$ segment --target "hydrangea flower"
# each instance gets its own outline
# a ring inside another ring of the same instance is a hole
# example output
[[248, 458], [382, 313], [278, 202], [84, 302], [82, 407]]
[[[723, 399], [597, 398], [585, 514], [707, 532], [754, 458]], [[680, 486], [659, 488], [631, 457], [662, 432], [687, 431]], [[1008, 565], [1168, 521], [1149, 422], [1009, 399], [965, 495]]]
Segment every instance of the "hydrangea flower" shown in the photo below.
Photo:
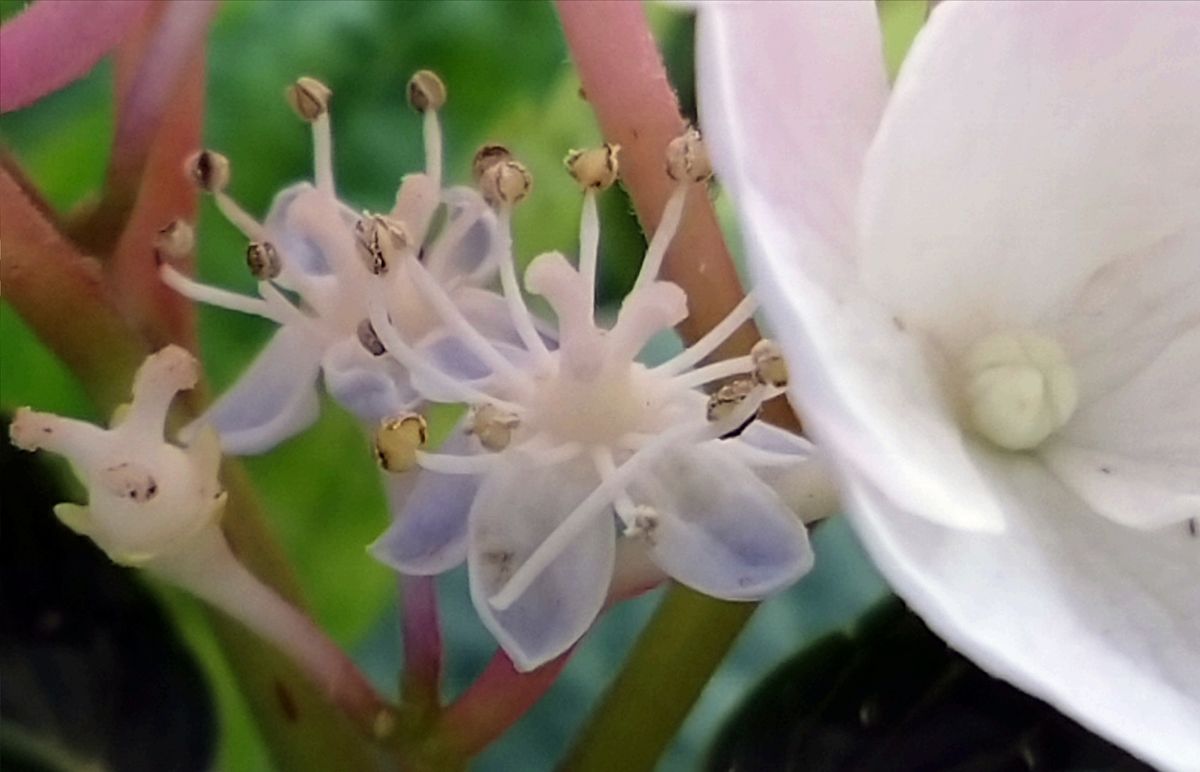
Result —
[[[515, 341], [502, 299], [483, 288], [494, 279], [495, 269], [488, 259], [496, 229], [495, 215], [476, 191], [462, 186], [442, 191], [442, 157], [438, 111], [445, 101], [445, 88], [433, 73], [421, 71], [410, 82], [410, 101], [424, 116], [426, 172], [405, 176], [392, 209], [388, 214], [357, 213], [335, 198], [327, 88], [311, 78], [302, 78], [288, 91], [293, 107], [314, 128], [315, 184], [301, 183], [279, 192], [264, 223], [257, 222], [223, 191], [230, 180], [227, 160], [207, 150], [190, 159], [187, 171], [202, 188], [211, 192], [220, 211], [250, 239], [246, 262], [259, 283], [257, 299], [198, 284], [164, 261], [160, 269], [164, 282], [196, 301], [269, 318], [281, 327], [245, 374], [198, 422], [216, 426], [227, 453], [261, 453], [312, 424], [319, 410], [316, 381], [320, 374], [330, 395], [361, 420], [370, 423], [412, 407], [421, 399], [404, 368], [385, 356], [366, 319], [366, 295], [382, 282], [384, 295], [392, 326], [425, 357], [467, 382], [487, 378], [489, 366], [473, 358], [428, 302], [427, 284], [436, 283], [471, 324], [493, 336], [500, 350], [514, 350]], [[165, 232], [160, 252], [167, 256], [190, 246], [179, 223]], [[386, 254], [405, 249], [415, 250], [420, 260], [399, 262], [393, 271], [385, 265]], [[434, 217], [445, 206], [445, 224], [434, 234]]]
[[[811, 567], [812, 555], [802, 522], [771, 485], [809, 469], [810, 445], [804, 440], [754, 420], [763, 401], [782, 393], [786, 377], [781, 358], [768, 341], [749, 355], [695, 368], [753, 313], [756, 302], [748, 298], [704, 338], [669, 362], [650, 368], [635, 360], [648, 340], [687, 318], [687, 298], [678, 285], [656, 279], [661, 259], [678, 225], [686, 190], [709, 174], [696, 134], [674, 144], [671, 171], [680, 184], [649, 246], [641, 273], [610, 329], [597, 325], [594, 302], [599, 226], [595, 194], [617, 178], [616, 148], [607, 146], [568, 157], [569, 168], [585, 188], [578, 269], [559, 253], [540, 254], [525, 271], [525, 288], [545, 299], [556, 315], [558, 348], [551, 351], [538, 336], [517, 285], [510, 250], [500, 256], [501, 277], [515, 326], [525, 343], [529, 363], [484, 388], [469, 387], [441, 373], [427, 373], [388, 325], [382, 304], [373, 304], [371, 319], [385, 347], [412, 369], [472, 406], [470, 414], [438, 454], [407, 446], [423, 470], [403, 513], [373, 549], [379, 558], [407, 574], [432, 576], [467, 560], [472, 598], [481, 618], [520, 670], [531, 670], [564, 652], [588, 629], [614, 587], [644, 586], [646, 557], [663, 573], [706, 594], [728, 599], [759, 599], [792, 583]], [[481, 179], [487, 196], [498, 203], [500, 228], [506, 235], [513, 205], [528, 190], [529, 176], [518, 163], [505, 157], [494, 161]], [[733, 377], [709, 398], [698, 388]], [[403, 426], [384, 426], [381, 444]]]
[[1200, 56], [1200, 6], [1189, 3], [947, 3], [935, 9], [889, 95], [875, 7], [868, 3], [706, 5], [701, 12], [699, 50], [702, 116], [717, 167], [740, 209], [755, 286], [784, 351], [804, 375], [791, 388], [809, 429], [837, 463], [853, 522], [892, 585], [944, 638], [983, 665], [1155, 763], [1171, 768], [1200, 768], [1200, 434]]

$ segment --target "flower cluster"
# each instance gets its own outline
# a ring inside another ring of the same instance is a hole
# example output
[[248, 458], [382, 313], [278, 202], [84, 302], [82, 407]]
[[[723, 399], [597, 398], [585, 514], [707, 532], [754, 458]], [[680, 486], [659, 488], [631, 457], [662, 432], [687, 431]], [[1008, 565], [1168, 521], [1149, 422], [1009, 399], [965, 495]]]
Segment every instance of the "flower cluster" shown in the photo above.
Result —
[[[594, 299], [600, 229], [596, 196], [619, 177], [619, 147], [571, 152], [566, 166], [584, 190], [578, 268], [559, 253], [541, 254], [524, 271], [525, 289], [544, 298], [558, 319], [555, 327], [530, 314], [518, 280], [511, 240], [512, 212], [533, 186], [529, 172], [501, 145], [484, 146], [472, 165], [477, 188], [443, 188], [438, 112], [447, 97], [440, 79], [424, 70], [410, 81], [409, 102], [425, 116], [426, 172], [407, 176], [389, 214], [357, 213], [334, 196], [327, 87], [303, 77], [288, 92], [294, 110], [314, 128], [315, 184], [296, 184], [280, 193], [262, 224], [228, 196], [229, 162], [210, 150], [191, 157], [186, 171], [248, 239], [247, 264], [259, 283], [255, 299], [198, 284], [173, 268], [170, 257], [190, 249], [190, 234], [182, 223], [165, 230], [159, 245], [162, 279], [189, 298], [274, 320], [282, 328], [242, 379], [193, 425], [215, 425], [226, 452], [260, 453], [305, 427], [315, 417], [317, 374], [333, 397], [374, 431], [377, 458], [387, 475], [395, 522], [373, 549], [376, 556], [406, 574], [428, 577], [467, 561], [473, 600], [483, 620], [520, 669], [532, 669], [564, 652], [587, 630], [605, 602], [671, 577], [708, 594], [727, 599], [758, 599], [791, 583], [811, 567], [811, 552], [799, 514], [778, 493], [811, 471], [807, 441], [756, 421], [762, 402], [783, 393], [788, 379], [780, 352], [767, 340], [743, 357], [696, 367], [755, 313], [756, 301], [749, 297], [709, 334], [671, 361], [649, 368], [636, 360], [650, 338], [687, 318], [687, 299], [680, 286], [658, 279], [659, 266], [682, 216], [686, 194], [712, 174], [698, 133], [691, 130], [668, 148], [666, 171], [677, 184], [635, 284], [609, 329], [597, 323]], [[419, 409], [428, 401], [466, 403], [470, 409], [439, 453], [425, 451], [426, 429]], [[444, 225], [431, 227], [444, 206]], [[498, 277], [500, 293], [487, 288]]]

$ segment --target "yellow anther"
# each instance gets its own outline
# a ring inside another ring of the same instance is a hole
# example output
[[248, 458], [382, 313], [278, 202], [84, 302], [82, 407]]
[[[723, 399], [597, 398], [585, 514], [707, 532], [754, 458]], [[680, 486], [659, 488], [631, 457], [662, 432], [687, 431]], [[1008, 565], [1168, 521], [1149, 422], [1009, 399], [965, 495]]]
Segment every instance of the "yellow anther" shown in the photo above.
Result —
[[285, 95], [290, 105], [300, 118], [310, 123], [327, 113], [332, 92], [325, 84], [311, 77], [302, 77], [285, 90]]
[[416, 111], [424, 113], [428, 110], [439, 110], [445, 103], [447, 94], [445, 85], [437, 74], [429, 70], [420, 70], [411, 77], [408, 86], [408, 92], [409, 102]]
[[598, 190], [609, 188], [617, 179], [619, 171], [618, 155], [621, 146], [613, 144], [606, 144], [599, 147], [583, 150], [572, 150], [563, 161], [572, 177], [583, 187]]
[[189, 178], [200, 188], [208, 192], [221, 192], [228, 186], [230, 179], [230, 164], [227, 158], [219, 153], [209, 150], [201, 150], [188, 158], [185, 164], [185, 170]]
[[427, 442], [428, 434], [427, 423], [422, 415], [414, 413], [407, 413], [384, 419], [375, 432], [375, 450], [377, 461], [384, 470], [394, 474], [411, 470], [417, 463], [417, 451]]

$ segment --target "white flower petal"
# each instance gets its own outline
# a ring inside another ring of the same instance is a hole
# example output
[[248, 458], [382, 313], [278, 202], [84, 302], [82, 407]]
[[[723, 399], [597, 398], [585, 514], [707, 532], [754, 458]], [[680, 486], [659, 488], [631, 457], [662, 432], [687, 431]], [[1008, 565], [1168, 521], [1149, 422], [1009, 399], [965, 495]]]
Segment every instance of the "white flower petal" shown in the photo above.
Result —
[[502, 466], [487, 476], [470, 513], [468, 561], [472, 599], [483, 621], [520, 670], [529, 671], [563, 653], [587, 631], [605, 601], [613, 573], [615, 550], [615, 524], [607, 511], [594, 518], [510, 607], [499, 612], [488, 602], [569, 513], [598, 485], [597, 477], [590, 464], [584, 460], [537, 468], [519, 451], [507, 451]]
[[768, 320], [796, 376], [789, 388], [810, 433], [835, 457], [868, 475], [901, 506], [941, 523], [963, 528], [996, 531], [1004, 528], [1001, 512], [988, 482], [978, 472], [940, 382], [931, 370], [937, 356], [876, 303], [860, 294], [848, 283], [829, 287], [817, 284], [800, 269], [798, 256], [829, 255], [828, 248], [798, 224], [790, 222], [786, 211], [748, 192], [741, 201], [751, 271]]
[[[468, 515], [482, 480], [478, 475], [445, 474], [424, 470], [419, 473], [387, 476], [388, 498], [394, 515], [393, 525], [369, 548], [376, 558], [403, 573], [411, 575], [437, 575], [460, 564], [467, 556]], [[474, 450], [472, 441], [460, 423], [441, 447], [440, 453], [464, 455]]]
[[1062, 435], [1041, 453], [1050, 468], [1098, 512], [1126, 525], [1149, 529], [1200, 517], [1200, 387], [1200, 319], [1195, 327], [1175, 340], [1129, 382], [1082, 408]]
[[[468, 285], [480, 286], [491, 281], [498, 269], [497, 263], [490, 258], [495, 247], [496, 216], [477, 191], [463, 187], [456, 187], [443, 192], [443, 198], [447, 207], [447, 221], [442, 233], [427, 250], [426, 266], [434, 276], [445, 282], [463, 277]], [[451, 235], [464, 226], [466, 230], [449, 242], [443, 243]]]
[[[730, 187], [738, 198], [750, 186], [815, 231], [844, 258], [854, 253], [854, 211], [863, 160], [887, 98], [887, 82], [878, 17], [873, 3], [849, 2], [707, 3], [700, 10], [697, 33], [697, 65], [702, 128], [722, 183]], [[797, 260], [808, 256], [790, 255], [786, 259]]]
[[863, 479], [850, 479], [851, 515], [873, 558], [898, 592], [941, 637], [988, 671], [1041, 698], [1152, 763], [1171, 769], [1200, 769], [1200, 601], [1197, 582], [1200, 541], [1182, 526], [1154, 532], [1132, 530], [1099, 518], [1032, 459], [1013, 455], [996, 458], [996, 476], [1009, 480], [1008, 530], [997, 536], [939, 527], [895, 505]]
[[411, 386], [407, 374], [392, 358], [384, 356], [376, 357], [367, 352], [356, 338], [347, 338], [331, 346], [322, 358], [322, 368], [325, 386], [331, 397], [360, 420], [372, 424], [410, 409], [421, 398]]
[[804, 527], [772, 489], [718, 446], [683, 446], [663, 456], [637, 477], [629, 493], [636, 504], [650, 505], [658, 515], [657, 523], [648, 534], [651, 556], [670, 577], [707, 595], [730, 600], [758, 600], [793, 583], [812, 567], [813, 556]]
[[440, 203], [440, 192], [437, 186], [425, 173], [415, 173], [404, 176], [401, 182], [391, 216], [402, 223], [413, 243], [424, 244], [429, 226]]
[[299, 329], [282, 327], [242, 375], [208, 410], [185, 429], [182, 436], [189, 437], [194, 429], [207, 423], [217, 430], [224, 453], [236, 455], [252, 455], [264, 452], [302, 431], [315, 421], [320, 410], [316, 383], [319, 367], [319, 350]]
[[290, 269], [313, 276], [321, 276], [331, 274], [333, 270], [332, 263], [305, 227], [299, 227], [292, 209], [300, 198], [314, 195], [315, 189], [309, 182], [301, 182], [281, 190], [276, 196], [264, 221], [264, 225], [276, 247], [285, 258], [285, 275]]
[[1048, 2], [1044, 3], [948, 3], [937, 9], [911, 49], [863, 171], [860, 216], [859, 272], [869, 288], [911, 325], [926, 328], [955, 351], [994, 326], [1030, 326], [1065, 309], [1098, 268], [1119, 257], [1140, 252], [1200, 221], [1200, 5], [1191, 3]]

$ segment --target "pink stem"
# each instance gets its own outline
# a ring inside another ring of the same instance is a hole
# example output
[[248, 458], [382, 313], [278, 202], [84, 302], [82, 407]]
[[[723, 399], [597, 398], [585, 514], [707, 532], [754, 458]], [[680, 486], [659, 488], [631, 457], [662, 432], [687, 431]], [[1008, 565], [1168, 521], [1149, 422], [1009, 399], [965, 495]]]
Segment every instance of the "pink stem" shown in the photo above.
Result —
[[573, 650], [569, 650], [564, 654], [533, 671], [525, 673], [517, 671], [504, 651], [497, 651], [482, 675], [443, 713], [438, 732], [464, 759], [477, 754], [498, 738], [530, 710], [553, 684], [565, 666]]
[[[557, 10], [587, 98], [593, 108], [607, 141], [621, 144], [621, 178], [632, 199], [645, 232], [653, 233], [675, 185], [665, 172], [665, 152], [668, 142], [682, 134], [686, 126], [641, 3], [604, 0], [557, 0]], [[663, 277], [680, 285], [688, 295], [690, 314], [677, 330], [689, 345], [719, 323], [745, 296], [708, 196], [689, 194], [679, 230], [666, 255], [662, 270]], [[711, 358], [715, 360], [748, 353], [760, 335], [750, 322], [727, 340]], [[769, 421], [795, 429], [796, 418], [783, 400], [774, 400], [764, 408]]]
[[440, 684], [443, 661], [443, 646], [437, 601], [435, 578], [430, 576], [406, 576], [401, 577], [401, 588], [403, 600], [402, 629], [404, 652], [403, 692], [405, 701], [429, 708], [437, 708], [440, 704]]

